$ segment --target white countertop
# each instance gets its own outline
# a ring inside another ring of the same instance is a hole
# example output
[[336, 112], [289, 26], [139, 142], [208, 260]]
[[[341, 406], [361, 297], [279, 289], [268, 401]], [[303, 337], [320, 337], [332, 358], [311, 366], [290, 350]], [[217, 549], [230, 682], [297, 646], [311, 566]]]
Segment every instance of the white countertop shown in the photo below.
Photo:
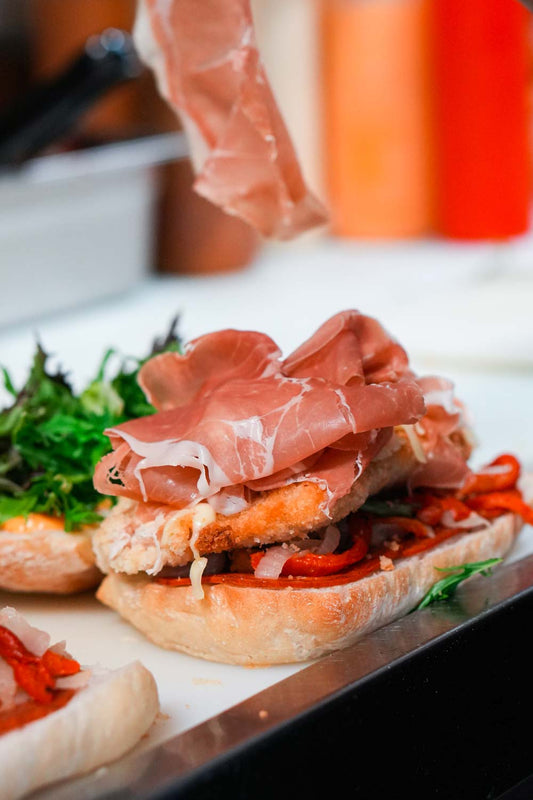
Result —
[[[455, 379], [458, 396], [464, 400], [475, 420], [479, 446], [474, 462], [481, 463], [502, 451], [514, 451], [530, 471], [533, 467], [533, 316], [531, 312], [533, 296], [533, 248], [529, 240], [511, 246], [456, 247], [435, 243], [375, 245], [353, 245], [319, 239], [300, 244], [268, 247], [254, 264], [240, 273], [202, 277], [149, 277], [129, 292], [69, 312], [32, 320], [0, 331], [0, 364], [9, 368], [17, 385], [24, 379], [37, 337], [79, 385], [92, 376], [106, 348], [112, 345], [125, 353], [144, 355], [154, 337], [163, 334], [174, 314], [181, 314], [180, 332], [187, 339], [224, 327], [251, 328], [268, 332], [287, 353], [315, 330], [329, 315], [348, 307], [377, 316], [410, 352], [415, 369], [422, 372], [437, 372]], [[114, 667], [138, 657], [154, 672], [160, 689], [163, 710], [167, 715], [144, 746], [194, 725], [300, 669], [302, 665], [251, 670], [206, 662], [156, 648], [89, 595], [73, 598], [38, 598], [0, 594], [0, 603], [16, 605], [34, 623], [48, 629], [55, 639], [66, 639], [70, 650], [85, 663], [98, 662]], [[529, 530], [518, 554], [532, 550]]]

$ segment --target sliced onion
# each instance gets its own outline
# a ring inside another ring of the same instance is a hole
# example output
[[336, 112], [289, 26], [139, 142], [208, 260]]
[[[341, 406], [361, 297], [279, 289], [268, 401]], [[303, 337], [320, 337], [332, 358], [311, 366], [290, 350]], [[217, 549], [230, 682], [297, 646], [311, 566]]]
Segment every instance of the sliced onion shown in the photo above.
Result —
[[41, 657], [48, 648], [50, 643], [50, 636], [46, 633], [30, 625], [21, 614], [11, 607], [6, 606], [0, 610], [0, 624], [8, 629], [19, 638], [23, 645], [32, 653], [37, 656]]
[[285, 562], [293, 555], [295, 551], [286, 545], [271, 546], [266, 552], [259, 562], [254, 572], [255, 577], [260, 578], [278, 578], [282, 571]]
[[467, 444], [472, 450], [476, 449], [479, 445], [479, 440], [473, 430], [469, 425], [464, 425], [461, 430], [462, 435]]
[[333, 553], [339, 545], [341, 535], [339, 529], [333, 525], [329, 525], [325, 530], [324, 536], [315, 551], [318, 554], [326, 554]]
[[413, 452], [417, 460], [422, 463], [427, 463], [427, 457], [423, 448], [419, 435], [416, 433], [414, 425], [401, 425], [397, 426], [403, 430], [408, 438], [410, 444]]
[[207, 501], [214, 511], [223, 515], [228, 516], [238, 513], [248, 507], [250, 504], [244, 493], [244, 487], [234, 486], [236, 487], [225, 488], [208, 498]]
[[484, 475], [502, 475], [511, 472], [512, 468], [511, 464], [500, 464], [498, 465], [491, 465], [483, 467], [483, 469], [479, 470], [477, 474]]
[[372, 523], [372, 534], [371, 538], [372, 546], [379, 546], [391, 537], [391, 535], [399, 530], [398, 526], [393, 523], [383, 521], [379, 519], [375, 519]]
[[91, 674], [91, 670], [81, 670], [81, 671], [73, 675], [58, 678], [56, 681], [56, 689], [78, 689], [85, 688], [90, 680]]
[[453, 511], [447, 509], [442, 515], [441, 522], [444, 527], [451, 529], [466, 529], [468, 530], [481, 527], [486, 527], [490, 525], [489, 521], [472, 511], [467, 518], [460, 520], [456, 520], [454, 517]]
[[49, 647], [49, 650], [60, 655], [64, 655], [65, 656], [70, 657], [70, 655], [67, 651], [66, 646], [66, 640], [62, 640], [56, 643], [55, 643]]

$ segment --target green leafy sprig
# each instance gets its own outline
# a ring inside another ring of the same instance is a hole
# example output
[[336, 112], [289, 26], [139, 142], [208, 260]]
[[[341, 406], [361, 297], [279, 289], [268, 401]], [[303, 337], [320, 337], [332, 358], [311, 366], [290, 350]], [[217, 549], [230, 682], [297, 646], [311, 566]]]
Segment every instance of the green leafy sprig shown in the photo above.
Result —
[[487, 576], [491, 574], [494, 567], [498, 564], [502, 562], [503, 558], [494, 558], [484, 561], [467, 563], [462, 565], [443, 568], [435, 567], [435, 569], [441, 572], [451, 573], [435, 583], [415, 609], [421, 609], [436, 601], [445, 600], [449, 599], [456, 590], [460, 583], [476, 574]]
[[[76, 394], [63, 371], [52, 372], [47, 368], [48, 356], [39, 342], [26, 383], [17, 392], [7, 369], [1, 367], [5, 389], [13, 398], [12, 404], [0, 411], [0, 524], [12, 517], [36, 512], [65, 517], [65, 530], [69, 531], [100, 521], [99, 506], [103, 498], [93, 487], [93, 475], [96, 464], [110, 449], [109, 439], [102, 431], [130, 419], [152, 414], [156, 411], [147, 401], [137, 381], [139, 368], [150, 358], [160, 352], [182, 350], [175, 318], [165, 338], [155, 341], [148, 355], [142, 358], [122, 357], [113, 349], [106, 351], [95, 377], [80, 394]], [[110, 375], [112, 360], [118, 361], [118, 366]]]

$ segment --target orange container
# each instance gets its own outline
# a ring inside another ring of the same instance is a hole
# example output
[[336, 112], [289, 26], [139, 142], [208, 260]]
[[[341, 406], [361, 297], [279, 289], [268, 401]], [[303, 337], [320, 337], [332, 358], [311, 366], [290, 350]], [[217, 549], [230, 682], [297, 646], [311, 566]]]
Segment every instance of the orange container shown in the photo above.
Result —
[[434, 220], [434, 194], [430, 54], [430, 0], [322, 0], [323, 62], [323, 84], [325, 127], [325, 172], [331, 212], [333, 233], [341, 236], [373, 238], [399, 238], [419, 236], [431, 231]]

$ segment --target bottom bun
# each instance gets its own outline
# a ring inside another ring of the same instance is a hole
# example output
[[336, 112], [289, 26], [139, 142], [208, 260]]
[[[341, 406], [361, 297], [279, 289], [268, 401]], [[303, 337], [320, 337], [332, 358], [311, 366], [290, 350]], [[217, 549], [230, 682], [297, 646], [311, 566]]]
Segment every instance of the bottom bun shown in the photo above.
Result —
[[39, 720], [0, 736], [0, 797], [4, 800], [16, 800], [37, 789], [63, 779], [81, 775], [120, 757], [133, 747], [152, 725], [159, 710], [158, 691], [152, 674], [137, 661], [120, 669], [93, 675], [87, 687], [76, 693], [67, 705]]
[[62, 594], [71, 594], [94, 588], [100, 581], [103, 575], [96, 566], [91, 544], [91, 531], [70, 534], [60, 530], [45, 530], [24, 533], [0, 531], [0, 589], [19, 592], [28, 592]]
[[394, 569], [379, 572], [351, 583], [319, 588], [248, 588], [223, 583], [204, 586], [205, 597], [200, 600], [194, 598], [191, 587], [172, 587], [159, 584], [146, 577], [109, 574], [98, 588], [97, 599], [116, 611], [158, 645], [214, 661], [253, 666], [307, 661], [349, 645], [360, 637], [404, 615], [416, 606], [440, 577], [434, 569], [505, 556], [511, 548], [523, 523], [517, 516], [506, 514], [481, 531], [459, 535], [422, 554], [394, 561]]

